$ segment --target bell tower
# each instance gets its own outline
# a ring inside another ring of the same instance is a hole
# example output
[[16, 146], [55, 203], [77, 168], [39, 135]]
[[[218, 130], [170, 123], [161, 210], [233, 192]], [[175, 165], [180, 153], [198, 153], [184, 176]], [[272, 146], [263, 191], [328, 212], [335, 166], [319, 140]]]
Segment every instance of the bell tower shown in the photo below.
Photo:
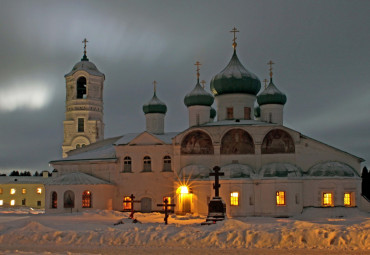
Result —
[[65, 120], [63, 121], [64, 131], [64, 139], [62, 147], [63, 153], [63, 157], [68, 157], [67, 152], [96, 142], [102, 140], [104, 136], [103, 107], [103, 91], [105, 75], [99, 71], [95, 65], [87, 59], [86, 50], [86, 43], [88, 42], [85, 37], [83, 41], [84, 47], [84, 54], [80, 62], [74, 65], [73, 69], [69, 73], [65, 75], [66, 85], [66, 103]]

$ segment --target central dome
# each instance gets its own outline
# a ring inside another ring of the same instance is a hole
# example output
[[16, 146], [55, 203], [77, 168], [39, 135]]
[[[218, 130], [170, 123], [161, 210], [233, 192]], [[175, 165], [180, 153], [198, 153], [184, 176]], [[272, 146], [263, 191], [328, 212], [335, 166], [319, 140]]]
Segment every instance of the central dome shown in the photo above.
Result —
[[221, 72], [214, 76], [212, 80], [210, 85], [212, 93], [216, 96], [224, 94], [240, 93], [247, 94], [257, 95], [261, 87], [260, 79], [254, 74], [248, 71], [240, 62], [238, 58], [235, 49], [233, 55], [228, 65]]

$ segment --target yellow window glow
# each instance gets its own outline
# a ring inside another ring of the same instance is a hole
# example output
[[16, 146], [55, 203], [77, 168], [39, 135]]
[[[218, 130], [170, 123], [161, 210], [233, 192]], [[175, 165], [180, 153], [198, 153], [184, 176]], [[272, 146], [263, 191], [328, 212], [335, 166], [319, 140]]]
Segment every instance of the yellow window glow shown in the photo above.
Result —
[[41, 194], [42, 192], [42, 188], [37, 188], [37, 194]]
[[285, 191], [277, 191], [276, 194], [276, 204], [279, 205], [285, 205]]
[[14, 206], [15, 204], [15, 200], [11, 200], [10, 203], [11, 206]]
[[344, 193], [344, 205], [347, 206], [351, 206], [351, 193]]
[[4, 189], [0, 188], [0, 194], [3, 194], [3, 190]]
[[11, 190], [10, 188], [10, 194], [15, 194], [16, 193], [16, 189], [12, 188]]
[[239, 204], [239, 193], [237, 192], [232, 192], [230, 195], [230, 205], [234, 206], [238, 206]]
[[3, 206], [3, 200], [0, 200], [0, 206]]
[[323, 193], [323, 206], [333, 206], [333, 197], [332, 193]]
[[26, 189], [24, 187], [22, 190], [22, 194], [26, 194]]
[[131, 200], [130, 196], [125, 196], [123, 200], [123, 209], [126, 210], [131, 210]]

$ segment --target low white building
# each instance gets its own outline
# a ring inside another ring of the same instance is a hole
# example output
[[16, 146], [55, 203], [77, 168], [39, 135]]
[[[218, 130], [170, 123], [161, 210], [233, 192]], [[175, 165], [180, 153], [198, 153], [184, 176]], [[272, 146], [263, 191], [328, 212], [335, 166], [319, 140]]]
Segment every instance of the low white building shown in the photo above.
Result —
[[[161, 207], [155, 206], [166, 198], [177, 205], [171, 209], [178, 213], [190, 213], [207, 214], [209, 201], [214, 196], [213, 181], [209, 174], [215, 166], [219, 166], [225, 175], [220, 177], [220, 194], [226, 204], [227, 216], [288, 216], [300, 214], [305, 207], [363, 207], [364, 201], [360, 195], [361, 179], [359, 175], [363, 159], [308, 137], [295, 130], [285, 127], [283, 121], [283, 111], [287, 98], [275, 85], [270, 73], [270, 84], [260, 92], [261, 84], [257, 76], [247, 70], [239, 61], [234, 43], [234, 50], [231, 60], [224, 70], [214, 76], [210, 85], [212, 94], [207, 92], [199, 83], [199, 69], [197, 69], [197, 82], [195, 88], [185, 96], [184, 102], [189, 111], [189, 127], [181, 132], [165, 133], [164, 124], [167, 107], [157, 96], [155, 91], [152, 99], [142, 107], [146, 118], [146, 130], [139, 133], [125, 134], [116, 138], [102, 139], [103, 131], [101, 113], [102, 98], [96, 96], [96, 84], [104, 75], [98, 71], [95, 65], [76, 64], [74, 69], [65, 77], [68, 94], [65, 104], [77, 106], [67, 108], [68, 128], [65, 132], [64, 148], [77, 148], [71, 151], [63, 150], [67, 157], [51, 161], [51, 165], [58, 171], [59, 177], [46, 187], [46, 211], [83, 210], [83, 191], [89, 191], [93, 193], [91, 208], [122, 210], [130, 210], [129, 196], [133, 194], [136, 200], [135, 209], [143, 212], [162, 211]], [[79, 174], [84, 173], [95, 180], [88, 184], [76, 181], [71, 182], [70, 177]], [[84, 98], [77, 98], [80, 75], [86, 82]], [[66, 204], [66, 191], [72, 192], [76, 198], [73, 206]], [[86, 139], [85, 147], [72, 144], [77, 138], [81, 140]], [[57, 193], [57, 208], [53, 208], [53, 197]], [[81, 62], [89, 62], [85, 54]], [[217, 111], [211, 107], [215, 100]], [[95, 128], [91, 128], [92, 123], [98, 123]], [[83, 123], [90, 123], [88, 130]], [[98, 111], [98, 115], [91, 113]], [[217, 113], [217, 120], [213, 121]]]

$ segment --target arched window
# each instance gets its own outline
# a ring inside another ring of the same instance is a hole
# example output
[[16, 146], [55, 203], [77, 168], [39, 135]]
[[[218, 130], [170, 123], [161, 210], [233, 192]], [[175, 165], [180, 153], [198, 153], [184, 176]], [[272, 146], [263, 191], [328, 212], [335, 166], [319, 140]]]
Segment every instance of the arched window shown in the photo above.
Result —
[[130, 157], [126, 156], [124, 159], [123, 173], [124, 172], [131, 172], [132, 170], [131, 165], [132, 167], [132, 162]]
[[241, 129], [233, 129], [229, 131], [223, 136], [221, 143], [221, 154], [253, 154], [255, 153], [253, 140], [251, 136], [245, 131]]
[[79, 77], [77, 81], [77, 99], [87, 98], [86, 97], [86, 83], [87, 85], [86, 78], [84, 77]]
[[172, 171], [171, 162], [171, 157], [167, 155], [168, 156], [164, 156], [163, 161], [163, 171], [166, 172], [170, 172]]
[[152, 161], [149, 156], [145, 156], [144, 158], [143, 167], [143, 172], [151, 172], [152, 170]]
[[52, 192], [51, 197], [51, 208], [57, 208], [57, 194], [54, 190], [54, 192]]
[[205, 132], [199, 131], [195, 131], [186, 135], [181, 144], [181, 154], [214, 154], [214, 151], [212, 141], [210, 137]]
[[74, 195], [73, 191], [69, 190], [64, 193], [64, 208], [74, 208], [75, 195]]
[[83, 192], [82, 197], [82, 207], [85, 208], [91, 208], [91, 199], [92, 195], [90, 191], [87, 190]]
[[264, 154], [289, 153], [294, 153], [295, 151], [294, 141], [288, 133], [282, 130], [278, 129], [274, 129], [269, 132], [264, 138], [262, 144], [261, 153]]
[[151, 169], [151, 158], [149, 156], [145, 156], [143, 160], [143, 172], [149, 172], [153, 171]]

